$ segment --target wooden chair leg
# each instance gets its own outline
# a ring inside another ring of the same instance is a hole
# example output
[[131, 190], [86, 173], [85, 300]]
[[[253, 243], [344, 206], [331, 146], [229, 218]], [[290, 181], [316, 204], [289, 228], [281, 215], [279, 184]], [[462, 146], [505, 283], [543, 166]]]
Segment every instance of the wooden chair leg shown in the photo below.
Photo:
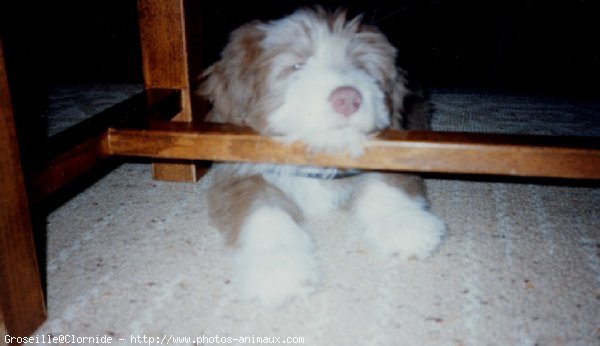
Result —
[[[138, 0], [138, 10], [143, 69], [145, 88], [182, 89], [182, 112], [173, 120], [188, 122], [192, 121], [187, 55], [186, 36], [183, 0]], [[175, 161], [155, 160], [153, 166], [154, 178], [159, 180], [178, 181], [196, 181], [202, 176], [202, 169], [198, 167], [191, 161]]]
[[26, 336], [32, 333], [46, 318], [46, 313], [40, 274], [36, 256], [28, 202], [18, 148], [11, 103], [2, 49], [0, 41], [0, 200], [0, 317], [0, 330], [4, 329], [10, 336]]

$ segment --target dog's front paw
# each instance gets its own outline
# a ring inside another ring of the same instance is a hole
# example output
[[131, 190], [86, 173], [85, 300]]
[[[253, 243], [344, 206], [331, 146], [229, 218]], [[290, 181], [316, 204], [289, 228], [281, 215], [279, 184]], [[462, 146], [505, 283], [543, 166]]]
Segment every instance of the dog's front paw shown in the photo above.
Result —
[[314, 292], [319, 278], [316, 262], [311, 253], [287, 249], [278, 249], [261, 252], [239, 254], [237, 266], [239, 270], [237, 278], [238, 288], [243, 299], [250, 300], [257, 300], [264, 305], [272, 308], [276, 308], [297, 297], [304, 297]]
[[424, 199], [409, 196], [401, 190], [390, 186], [376, 179], [371, 179], [364, 189], [355, 206], [355, 214], [364, 229], [364, 237], [376, 248], [385, 255], [396, 255], [404, 259], [414, 258], [422, 259], [428, 256], [438, 247], [445, 233], [445, 225], [439, 218], [427, 210]]
[[445, 232], [445, 225], [437, 216], [421, 208], [416, 208], [407, 210], [399, 210], [387, 217], [371, 222], [365, 226], [365, 238], [384, 255], [396, 255], [403, 259], [415, 258], [419, 259], [423, 259], [429, 256], [440, 244]]
[[263, 304], [270, 307], [277, 307], [296, 297], [306, 296], [313, 292], [318, 282], [318, 266], [313, 254], [313, 245], [310, 238], [291, 216], [277, 208], [265, 207], [254, 211], [247, 219], [243, 227], [240, 242], [240, 247], [236, 256], [236, 266], [237, 274], [234, 278], [243, 299], [257, 299]]

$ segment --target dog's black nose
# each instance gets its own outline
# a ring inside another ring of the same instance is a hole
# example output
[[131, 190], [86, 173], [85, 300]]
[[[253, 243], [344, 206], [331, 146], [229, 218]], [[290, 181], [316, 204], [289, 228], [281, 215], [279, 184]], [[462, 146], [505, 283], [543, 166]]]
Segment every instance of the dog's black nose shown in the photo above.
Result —
[[360, 92], [356, 88], [349, 86], [343, 86], [339, 87], [332, 91], [329, 97], [329, 101], [334, 111], [345, 116], [348, 116], [354, 113], [360, 108], [362, 101], [362, 96]]

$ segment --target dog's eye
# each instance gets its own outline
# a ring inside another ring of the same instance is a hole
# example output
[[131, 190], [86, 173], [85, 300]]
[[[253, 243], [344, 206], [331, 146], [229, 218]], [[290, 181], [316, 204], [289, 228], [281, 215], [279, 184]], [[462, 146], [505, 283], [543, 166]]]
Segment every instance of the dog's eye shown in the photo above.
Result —
[[282, 69], [279, 72], [276, 77], [278, 79], [283, 79], [288, 77], [292, 75], [297, 71], [301, 70], [305, 65], [305, 64], [302, 60], [301, 62], [297, 62], [292, 64], [288, 64], [284, 65]]

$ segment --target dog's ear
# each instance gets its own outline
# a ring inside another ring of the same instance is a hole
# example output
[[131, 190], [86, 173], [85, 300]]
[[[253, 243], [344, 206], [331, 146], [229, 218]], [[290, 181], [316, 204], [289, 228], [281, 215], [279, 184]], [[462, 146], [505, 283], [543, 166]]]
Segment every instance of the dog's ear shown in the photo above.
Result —
[[[389, 119], [381, 119], [381, 124], [390, 125], [395, 128], [402, 128], [405, 124], [404, 116], [405, 97], [411, 93], [407, 87], [406, 73], [402, 70], [396, 67], [397, 50], [388, 40], [384, 34], [377, 28], [373, 26], [364, 24], [359, 25], [355, 24], [357, 33], [353, 38], [353, 44], [351, 48], [351, 55], [355, 64], [364, 70], [378, 82], [384, 92], [389, 115]], [[351, 22], [356, 23], [356, 19]]]
[[384, 85], [387, 84], [387, 90], [386, 95], [388, 107], [390, 114], [391, 127], [393, 128], [400, 129], [405, 127], [405, 102], [409, 91], [407, 87], [407, 82], [405, 76], [405, 72], [397, 68], [397, 72], [389, 74], [389, 78]]
[[264, 82], [261, 78], [262, 74], [258, 70], [260, 66], [260, 58], [263, 53], [261, 43], [265, 35], [261, 22], [252, 22], [241, 27], [232, 32], [227, 45], [221, 54], [220, 60], [215, 63], [203, 72], [201, 76], [203, 80], [198, 93], [212, 103], [213, 108], [207, 117], [208, 121], [226, 122], [243, 125], [252, 125], [251, 120], [247, 118], [248, 111], [252, 106], [251, 102], [256, 98], [256, 91], [260, 89], [259, 83]]

